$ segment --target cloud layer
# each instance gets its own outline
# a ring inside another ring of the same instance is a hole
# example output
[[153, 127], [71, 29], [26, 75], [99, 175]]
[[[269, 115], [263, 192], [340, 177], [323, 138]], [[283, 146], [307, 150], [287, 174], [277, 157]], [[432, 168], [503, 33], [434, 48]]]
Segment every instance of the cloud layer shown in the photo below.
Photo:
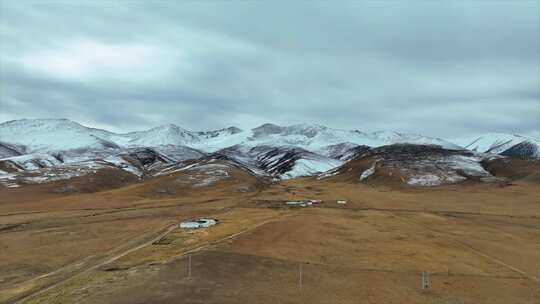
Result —
[[395, 2], [391, 1], [363, 2], [191, 2], [154, 1], [148, 2], [74, 1], [1, 1], [0, 7], [0, 121], [12, 119], [66, 117], [89, 125], [120, 131], [129, 131], [172, 122], [192, 130], [219, 128], [233, 125], [246, 129], [267, 122], [282, 124], [312, 122], [339, 128], [369, 130], [387, 129], [450, 138], [475, 135], [486, 132], [510, 132], [540, 137], [540, 3], [536, 1]]

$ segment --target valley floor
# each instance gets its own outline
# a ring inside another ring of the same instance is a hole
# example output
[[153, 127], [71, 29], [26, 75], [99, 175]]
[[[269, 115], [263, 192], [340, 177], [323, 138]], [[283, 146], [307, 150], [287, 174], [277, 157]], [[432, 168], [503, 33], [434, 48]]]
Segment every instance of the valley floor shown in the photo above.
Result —
[[[445, 303], [540, 303], [540, 186], [521, 182], [505, 187], [482, 185], [460, 185], [426, 189], [392, 189], [354, 184], [325, 182], [312, 179], [296, 179], [268, 185], [242, 192], [230, 191], [225, 184], [221, 189], [201, 189], [171, 196], [150, 195], [137, 184], [118, 189], [88, 194], [71, 195], [49, 194], [43, 189], [0, 189], [0, 303]], [[185, 231], [175, 227], [183, 219], [202, 216], [217, 218], [220, 224], [204, 230]], [[285, 208], [284, 200], [322, 199], [322, 205], [306, 208]], [[431, 289], [421, 289], [422, 272], [430, 272]], [[346, 200], [347, 204], [337, 204], [336, 200]]]

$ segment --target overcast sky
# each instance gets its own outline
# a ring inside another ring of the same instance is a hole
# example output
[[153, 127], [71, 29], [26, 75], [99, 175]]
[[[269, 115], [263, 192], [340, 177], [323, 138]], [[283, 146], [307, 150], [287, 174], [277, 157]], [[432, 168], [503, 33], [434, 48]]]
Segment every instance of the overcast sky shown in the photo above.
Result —
[[243, 1], [235, 2], [207, 1], [16, 1], [0, 0], [0, 121], [24, 118], [67, 118], [92, 126], [118, 131], [133, 131], [171, 122], [191, 130], [217, 129], [233, 125], [243, 128], [251, 128], [266, 122], [287, 125], [303, 122], [324, 124], [330, 127], [368, 131], [386, 129], [449, 138], [472, 136], [486, 132], [509, 132], [540, 137], [540, 1], [375, 1], [371, 2]]

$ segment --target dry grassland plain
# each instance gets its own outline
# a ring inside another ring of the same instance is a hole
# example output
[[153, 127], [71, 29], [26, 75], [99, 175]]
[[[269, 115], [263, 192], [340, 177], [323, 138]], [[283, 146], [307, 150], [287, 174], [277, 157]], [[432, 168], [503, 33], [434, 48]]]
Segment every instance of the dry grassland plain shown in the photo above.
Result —
[[[312, 178], [266, 183], [238, 172], [234, 177], [212, 186], [188, 189], [172, 189], [168, 177], [86, 194], [59, 194], [42, 185], [0, 190], [0, 303], [442, 303], [502, 303], [540, 304], [540, 187], [536, 183], [518, 182], [506, 187], [483, 185], [460, 185], [421, 189], [361, 185], [356, 183], [323, 181]], [[177, 223], [184, 219], [204, 216], [218, 219], [220, 224], [203, 230], [186, 231], [177, 228]], [[323, 204], [307, 208], [287, 208], [284, 201], [321, 198]], [[429, 272], [431, 288], [422, 290], [421, 282], [422, 272]], [[337, 204], [336, 200], [346, 200], [348, 204]]]

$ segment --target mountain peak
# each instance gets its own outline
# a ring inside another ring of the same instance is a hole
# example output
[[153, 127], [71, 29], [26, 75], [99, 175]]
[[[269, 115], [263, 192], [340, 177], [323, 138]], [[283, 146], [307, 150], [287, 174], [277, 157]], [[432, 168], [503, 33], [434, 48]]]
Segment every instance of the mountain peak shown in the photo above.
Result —
[[328, 127], [316, 124], [305, 123], [301, 123], [301, 124], [292, 125], [287, 127], [286, 129], [286, 133], [288, 134], [301, 135], [311, 138], [315, 137], [318, 133], [322, 131], [329, 130], [329, 128]]
[[254, 138], [262, 136], [270, 135], [274, 134], [291, 135], [303, 135], [309, 137], [313, 137], [320, 131], [330, 129], [325, 126], [320, 125], [316, 124], [307, 123], [303, 123], [287, 126], [285, 127], [270, 123], [266, 123], [256, 128], [252, 129]]
[[371, 133], [375, 136], [378, 137], [391, 138], [396, 137], [401, 135], [403, 135], [399, 133], [391, 130], [379, 130]]
[[323, 130], [330, 129], [327, 127], [319, 124], [309, 123], [301, 123], [299, 124], [291, 125], [286, 128], [293, 129], [312, 130]]
[[253, 130], [258, 129], [276, 128], [281, 128], [283, 127], [276, 124], [270, 123], [265, 123], [255, 128], [253, 128]]
[[213, 138], [226, 135], [233, 135], [242, 132], [242, 130], [236, 127], [232, 126], [231, 127], [210, 131], [203, 131], [197, 132], [197, 135], [201, 136], [205, 138]]
[[184, 145], [199, 141], [199, 139], [195, 133], [182, 128], [174, 124], [167, 124], [152, 128], [146, 131], [142, 131], [132, 132], [124, 135], [130, 138], [129, 145], [131, 146], [135, 145], [148, 146], [173, 145]]
[[170, 124], [166, 124], [155, 127], [150, 129], [149, 131], [154, 130], [156, 131], [161, 130], [168, 130], [183, 131], [187, 131], [187, 130], [182, 128], [175, 124], [169, 123]]
[[266, 135], [277, 134], [281, 133], [285, 128], [285, 127], [270, 123], [266, 123], [262, 125], [253, 129], [252, 128], [253, 136], [254, 138]]
[[225, 129], [228, 130], [230, 132], [232, 133], [230, 134], [234, 134], [242, 132], [242, 129], [238, 128], [234, 126], [232, 126]]
[[102, 148], [105, 142], [108, 147], [112, 145], [107, 140], [114, 135], [113, 133], [98, 129], [89, 128], [78, 123], [67, 119], [23, 119], [10, 121], [0, 124], [0, 138], [4, 142], [26, 146], [29, 151], [39, 151], [62, 150], [93, 147]]
[[71, 125], [83, 127], [82, 125], [78, 123], [65, 118], [60, 118], [56, 119], [23, 119], [7, 121], [0, 124], [0, 126], [44, 126], [67, 125]]

